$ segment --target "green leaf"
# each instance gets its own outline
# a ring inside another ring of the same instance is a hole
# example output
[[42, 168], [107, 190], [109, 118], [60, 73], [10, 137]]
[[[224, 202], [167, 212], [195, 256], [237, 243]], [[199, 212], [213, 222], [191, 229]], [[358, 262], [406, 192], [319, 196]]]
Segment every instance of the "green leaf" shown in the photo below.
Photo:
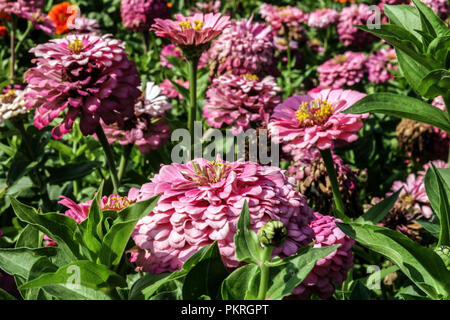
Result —
[[129, 300], [144, 300], [145, 298], [144, 293], [143, 295], [142, 290], [154, 284], [154, 283], [167, 277], [169, 275], [166, 273], [154, 274], [148, 273], [136, 281], [132, 286], [130, 290], [129, 296]]
[[416, 220], [417, 224], [418, 223], [427, 231], [434, 237], [437, 239], [439, 239], [440, 233], [440, 224], [438, 223], [432, 223], [428, 221], [419, 219], [421, 220]]
[[450, 31], [446, 25], [444, 21], [443, 21], [436, 15], [432, 9], [422, 2], [418, 0], [412, 0], [415, 6], [423, 17], [423, 21], [426, 21], [427, 24], [434, 29], [435, 33], [439, 36], [441, 36], [450, 35]]
[[80, 300], [100, 300], [111, 299], [114, 294], [114, 288], [117, 286], [126, 286], [126, 281], [121, 277], [103, 265], [96, 264], [86, 260], [80, 260], [60, 268], [54, 273], [45, 274], [35, 279], [24, 284], [20, 289], [26, 289], [40, 287], [56, 297], [61, 299]]
[[389, 93], [379, 93], [369, 95], [358, 101], [351, 107], [343, 111], [345, 113], [352, 114], [373, 113], [380, 113], [402, 118], [406, 118], [425, 123], [430, 124], [450, 133], [450, 118], [447, 113], [420, 100], [405, 96]]
[[417, 88], [418, 92], [423, 96], [431, 99], [443, 95], [447, 93], [450, 87], [450, 72], [446, 70], [442, 69], [437, 69], [430, 72], [422, 79]]
[[444, 69], [448, 67], [447, 63], [449, 62], [450, 44], [450, 36], [442, 36], [444, 37], [439, 37], [434, 39], [430, 44], [428, 47], [428, 54], [433, 57], [435, 61], [437, 61], [441, 63], [440, 67]]
[[79, 244], [75, 241], [74, 236], [75, 233], [78, 229], [78, 225], [74, 219], [60, 214], [51, 213], [45, 214], [40, 214], [33, 208], [23, 204], [11, 197], [11, 203], [15, 213], [20, 220], [34, 226], [57, 242], [60, 248], [64, 250], [65, 253], [73, 258], [80, 257], [79, 248]]
[[160, 196], [156, 196], [147, 200], [138, 202], [127, 207], [119, 212], [110, 229], [106, 234], [101, 245], [100, 254], [100, 262], [108, 266], [116, 266], [118, 265], [133, 231], [139, 219], [143, 218], [153, 211], [154, 208], [157, 204]]
[[7, 273], [11, 275], [19, 276], [25, 279], [28, 279], [30, 270], [32, 266], [36, 261], [42, 257], [52, 256], [56, 255], [56, 248], [49, 247], [47, 248], [39, 248], [35, 249], [25, 248], [0, 248], [0, 268]]
[[388, 17], [391, 23], [402, 27], [408, 30], [412, 33], [419, 39], [421, 38], [421, 35], [414, 30], [411, 26], [419, 26], [421, 22], [420, 17], [417, 11], [417, 9], [412, 6], [408, 5], [389, 5], [385, 4], [384, 7], [384, 11]]
[[0, 300], [17, 300], [16, 297], [13, 296], [4, 290], [5, 289], [0, 288]]
[[360, 280], [356, 280], [355, 284], [349, 298], [351, 300], [373, 300], [370, 295], [370, 291], [369, 290]]
[[370, 222], [376, 224], [381, 221], [395, 204], [401, 191], [399, 190], [389, 197], [378, 203], [371, 208], [359, 218], [354, 221], [357, 222], [362, 223], [365, 222]]
[[32, 226], [33, 225], [27, 225], [21, 232], [17, 241], [15, 245], [16, 248], [22, 247], [33, 248], [37, 248], [41, 246], [42, 242], [42, 237], [40, 232], [37, 228]]
[[428, 68], [416, 61], [411, 57], [405, 53], [401, 49], [395, 49], [400, 70], [403, 75], [406, 79], [409, 84], [414, 90], [418, 92], [418, 87], [424, 75], [432, 70]]
[[[241, 300], [256, 299], [257, 293], [258, 283], [256, 280], [257, 276], [260, 272], [259, 266], [255, 264], [248, 264], [237, 269], [230, 274], [223, 282], [221, 288], [221, 294], [223, 300]], [[248, 294], [252, 292], [255, 294]]]
[[450, 271], [448, 271], [440, 257], [430, 249], [421, 246], [405, 236], [396, 231], [381, 227], [368, 224], [346, 223], [336, 223], [341, 230], [350, 237], [366, 247], [386, 257], [399, 267], [401, 271], [417, 285], [421, 289], [434, 299], [438, 299], [444, 297], [450, 297]]
[[103, 238], [102, 226], [103, 214], [101, 207], [101, 198], [102, 200], [104, 182], [102, 182], [95, 196], [89, 209], [88, 218], [83, 221], [80, 226], [81, 230], [82, 240], [85, 245], [89, 251], [91, 256], [91, 260], [94, 261], [99, 254], [101, 250]]
[[54, 167], [46, 169], [50, 172], [49, 184], [58, 184], [66, 181], [70, 181], [78, 179], [86, 176], [94, 171], [101, 166], [101, 162], [95, 161], [86, 161], [84, 162], [76, 163], [72, 164], [68, 164], [60, 167]]
[[309, 246], [301, 249], [299, 251], [295, 256], [288, 258], [288, 263], [284, 265], [270, 268], [270, 275], [269, 286], [267, 292], [266, 299], [275, 300], [279, 300], [286, 296], [290, 295], [303, 281], [313, 268], [318, 260], [329, 255], [337, 249], [340, 245], [329, 246], [320, 248], [313, 248]]
[[[450, 246], [450, 190], [447, 185], [439, 171], [433, 165], [429, 168], [426, 174], [425, 179], [425, 188], [430, 201], [431, 206], [438, 216], [440, 223], [440, 233], [439, 237], [438, 246], [444, 245], [446, 246]], [[450, 171], [450, 168], [445, 170]]]
[[184, 300], [194, 300], [199, 299], [203, 294], [213, 298], [216, 298], [220, 292], [220, 287], [222, 282], [229, 274], [224, 266], [218, 246], [217, 242], [214, 242], [210, 247], [207, 253], [208, 258], [204, 259], [194, 266], [187, 274], [185, 278], [182, 291]]
[[249, 209], [247, 201], [245, 201], [244, 205], [239, 218], [237, 225], [237, 229], [236, 233], [234, 237], [234, 241], [236, 249], [236, 257], [238, 261], [258, 264], [262, 258], [263, 250], [259, 242], [258, 237], [254, 231], [250, 230], [250, 218]]
[[183, 96], [186, 101], [189, 101], [189, 90], [181, 85], [177, 83], [171, 79], [170, 78], [171, 83], [172, 83], [176, 90], [177, 91]]

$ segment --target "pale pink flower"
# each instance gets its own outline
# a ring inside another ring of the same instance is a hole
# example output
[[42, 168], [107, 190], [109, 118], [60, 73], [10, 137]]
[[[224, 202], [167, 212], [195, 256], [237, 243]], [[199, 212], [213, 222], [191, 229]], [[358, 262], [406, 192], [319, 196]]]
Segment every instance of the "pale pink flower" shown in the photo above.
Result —
[[169, 68], [173, 68], [173, 65], [169, 63], [166, 57], [167, 56], [174, 56], [183, 60], [184, 60], [181, 49], [179, 49], [176, 45], [172, 44], [170, 44], [163, 47], [160, 57], [161, 65]]
[[137, 265], [137, 269], [157, 273], [178, 270], [193, 253], [217, 240], [222, 259], [227, 267], [236, 267], [240, 265], [235, 256], [234, 238], [237, 223], [245, 201], [248, 202], [250, 214], [250, 230], [258, 231], [270, 219], [281, 220], [288, 230], [288, 237], [283, 246], [274, 250], [274, 255], [280, 254], [286, 256], [294, 254], [302, 247], [312, 241], [313, 233], [308, 224], [314, 219], [312, 210], [306, 203], [305, 198], [295, 190], [281, 169], [243, 161], [227, 162], [220, 160], [209, 162], [204, 159], [196, 159], [186, 164], [174, 164], [162, 166], [160, 172], [139, 190], [129, 190], [138, 201], [148, 199], [154, 195], [161, 194], [158, 204], [149, 215], [139, 221], [132, 235], [135, 242], [140, 249], [132, 254], [131, 258]]
[[319, 75], [320, 87], [326, 87], [339, 88], [345, 85], [350, 87], [360, 82], [362, 79], [366, 70], [366, 57], [364, 53], [348, 51], [341, 55], [339, 54], [324, 63], [317, 68]]
[[300, 27], [300, 25], [308, 20], [308, 15], [302, 11], [298, 8], [290, 6], [276, 6], [264, 3], [260, 6], [259, 11], [260, 15], [265, 19], [266, 23], [270, 24], [274, 30], [279, 30], [285, 25], [289, 27]]
[[[176, 89], [172, 83], [169, 79], [165, 79], [162, 83], [158, 84], [161, 89], [163, 94], [167, 96], [169, 98], [177, 98], [181, 100], [184, 100], [184, 98]], [[184, 81], [181, 79], [175, 79], [174, 82], [178, 84], [187, 89], [189, 88], [189, 81]]]
[[390, 81], [394, 79], [392, 72], [399, 69], [396, 62], [396, 54], [394, 49], [385, 48], [370, 55], [367, 60], [366, 65], [369, 81], [377, 83]]
[[220, 0], [216, 0], [214, 1], [211, 0], [202, 2], [200, 1], [195, 3], [196, 7], [194, 7], [193, 12], [194, 13], [218, 13], [220, 12], [221, 2]]
[[121, 16], [123, 25], [125, 28], [135, 32], [147, 32], [153, 23], [155, 18], [168, 18], [170, 15], [168, 4], [166, 0], [121, 0]]
[[272, 135], [272, 139], [277, 143], [284, 143], [284, 151], [294, 154], [298, 148], [303, 149], [315, 146], [320, 149], [325, 149], [334, 148], [341, 145], [355, 141], [358, 137], [355, 133], [361, 129], [363, 125], [361, 119], [367, 118], [369, 114], [358, 115], [341, 113], [366, 95], [353, 90], [331, 89], [325, 89], [320, 91], [312, 92], [308, 95], [290, 97], [275, 108], [268, 127]]
[[69, 25], [69, 33], [74, 34], [97, 34], [101, 33], [99, 24], [98, 24], [97, 20], [84, 17], [77, 16], [73, 22], [73, 23]]
[[332, 9], [325, 8], [321, 8], [309, 14], [309, 16], [307, 22], [308, 26], [312, 28], [326, 28], [331, 25], [337, 22], [339, 18], [339, 14], [336, 10]]
[[277, 95], [281, 90], [276, 83], [273, 77], [268, 76], [260, 80], [257, 76], [248, 74], [238, 76], [230, 74], [225, 74], [213, 80], [211, 87], [206, 91], [207, 99], [203, 111], [203, 116], [206, 120], [208, 124], [215, 128], [220, 128], [224, 125], [232, 125], [232, 130], [233, 134], [238, 134], [250, 127], [251, 122], [261, 121], [265, 121], [272, 110], [281, 100]]

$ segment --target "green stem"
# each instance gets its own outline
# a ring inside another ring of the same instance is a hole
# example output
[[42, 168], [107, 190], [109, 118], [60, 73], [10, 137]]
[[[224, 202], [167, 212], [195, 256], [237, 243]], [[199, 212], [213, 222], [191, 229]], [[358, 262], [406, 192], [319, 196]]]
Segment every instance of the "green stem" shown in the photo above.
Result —
[[263, 258], [260, 267], [261, 272], [260, 283], [257, 300], [265, 300], [268, 288], [269, 276], [269, 267], [267, 264], [271, 259], [273, 248], [272, 246], [266, 246], [264, 249], [263, 254]]
[[9, 77], [10, 79], [14, 79], [15, 75], [15, 42], [17, 23], [17, 18], [13, 15], [12, 14], [11, 21], [10, 41], [10, 55], [11, 53], [10, 62], [10, 73]]
[[193, 145], [194, 135], [194, 122], [196, 121], [197, 111], [197, 71], [199, 58], [192, 58], [192, 60], [188, 61], [189, 67], [189, 103], [188, 118], [188, 122], [187, 126], [191, 136], [192, 142]]
[[119, 165], [118, 176], [118, 178], [119, 184], [122, 179], [123, 175], [125, 171], [126, 166], [128, 162], [129, 157], [133, 146], [132, 144], [127, 144], [129, 145], [126, 145], [124, 153], [122, 153]]
[[118, 190], [119, 184], [118, 180], [117, 171], [115, 165], [113, 153], [110, 145], [106, 137], [102, 127], [99, 125], [96, 130], [96, 133], [99, 140], [104, 150], [107, 162], [110, 172], [111, 178], [113, 185], [113, 192], [114, 194], [118, 194]]
[[144, 43], [144, 49], [145, 51], [143, 52], [148, 53], [149, 51], [149, 42], [148, 31], [147, 33], [146, 31], [141, 33], [142, 37], [143, 45]]
[[[443, 95], [443, 98], [446, 109], [449, 115], [450, 115], [450, 94], [446, 95]], [[448, 156], [448, 163], [450, 166], [450, 151], [449, 149]]]
[[287, 96], [290, 96], [291, 92], [291, 83], [290, 79], [291, 75], [291, 50], [290, 45], [289, 28], [288, 26], [284, 24], [283, 26], [284, 30], [284, 35], [286, 44], [287, 58], [287, 68], [288, 76], [286, 85], [287, 89]]
[[17, 43], [17, 45], [15, 47], [15, 53], [17, 54], [23, 43], [28, 36], [29, 34], [33, 29], [33, 24], [30, 22], [28, 22], [27, 28], [25, 32], [22, 36]]
[[322, 157], [324, 161], [329, 179], [331, 184], [335, 205], [336, 205], [335, 216], [343, 220], [348, 220], [345, 214], [345, 208], [343, 203], [341, 194], [339, 188], [339, 184], [337, 178], [336, 169], [335, 171], [334, 163], [331, 152], [331, 149], [327, 149], [325, 150], [320, 150]]

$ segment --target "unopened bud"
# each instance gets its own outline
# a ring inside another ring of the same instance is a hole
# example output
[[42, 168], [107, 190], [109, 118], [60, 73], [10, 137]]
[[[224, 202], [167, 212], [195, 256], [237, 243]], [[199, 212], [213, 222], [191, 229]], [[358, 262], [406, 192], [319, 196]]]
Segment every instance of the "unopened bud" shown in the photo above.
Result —
[[286, 228], [282, 222], [277, 220], [270, 220], [260, 229], [258, 234], [260, 243], [261, 243], [265, 246], [279, 247], [285, 242], [288, 232]]

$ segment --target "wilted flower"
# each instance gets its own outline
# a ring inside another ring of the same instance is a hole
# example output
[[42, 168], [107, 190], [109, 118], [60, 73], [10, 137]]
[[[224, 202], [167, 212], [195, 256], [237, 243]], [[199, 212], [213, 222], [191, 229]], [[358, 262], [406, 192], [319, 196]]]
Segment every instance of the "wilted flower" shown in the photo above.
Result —
[[48, 14], [50, 18], [54, 23], [56, 27], [56, 34], [63, 34], [69, 31], [70, 26], [79, 15], [79, 10], [77, 6], [73, 5], [68, 2], [63, 2], [55, 5], [53, 7]]
[[[324, 162], [318, 149], [313, 148], [311, 149], [298, 149], [293, 156], [294, 160], [288, 170], [288, 175], [295, 177], [298, 191], [306, 197], [309, 204], [313, 209], [329, 215], [333, 215], [333, 195], [331, 185]], [[360, 205], [360, 191], [359, 182], [357, 176], [358, 172], [345, 165], [342, 159], [337, 155], [332, 153], [334, 165], [337, 175], [337, 180], [339, 184], [339, 188], [346, 211], [346, 214], [354, 218], [362, 215], [363, 209]]]
[[247, 73], [256, 75], [262, 78], [268, 75], [277, 75], [275, 52], [275, 47], [273, 39], [272, 29], [260, 23], [252, 22], [253, 16], [249, 19], [243, 19], [239, 21], [232, 21], [231, 25], [213, 42], [211, 47], [208, 52], [210, 60], [210, 74], [215, 77], [227, 73], [231, 73], [238, 75]]
[[366, 58], [364, 53], [348, 51], [341, 55], [339, 54], [324, 63], [317, 68], [319, 75], [320, 87], [326, 87], [339, 88], [343, 86], [343, 85], [352, 86], [361, 81], [366, 70]]
[[337, 22], [339, 18], [339, 14], [336, 10], [327, 8], [321, 8], [309, 14], [309, 16], [307, 22], [308, 26], [312, 28], [326, 28], [331, 25]]
[[79, 116], [81, 117], [80, 126], [83, 135], [93, 134], [100, 123], [100, 118], [107, 124], [117, 123], [122, 127], [124, 118], [134, 115], [134, 103], [141, 93], [137, 88], [140, 81], [134, 62], [129, 60], [124, 49], [124, 43], [108, 36], [82, 35], [69, 35], [65, 38], [49, 40], [51, 42], [35, 47], [30, 51], [38, 57], [35, 61], [37, 66], [28, 70], [25, 74], [25, 78], [28, 83], [28, 89], [25, 95], [27, 102], [27, 107], [36, 107], [36, 112], [34, 118], [34, 124], [39, 129], [49, 125], [64, 109], [68, 109], [64, 121], [52, 130], [53, 137], [59, 139], [66, 133], [71, 131], [74, 120]]
[[375, 37], [371, 34], [354, 27], [354, 25], [366, 25], [368, 21], [374, 14], [374, 13], [367, 4], [355, 4], [343, 8], [340, 14], [337, 30], [339, 35], [339, 40], [344, 43], [345, 46], [353, 46], [362, 47], [374, 41]]
[[285, 143], [284, 150], [289, 153], [295, 154], [296, 149], [307, 149], [315, 146], [320, 149], [327, 149], [355, 141], [358, 136], [354, 133], [361, 129], [363, 125], [361, 119], [368, 117], [368, 114], [359, 115], [341, 113], [366, 95], [353, 90], [331, 89], [325, 89], [317, 92], [311, 92], [307, 95], [294, 96], [287, 99], [275, 108], [269, 124], [269, 129], [272, 134], [272, 139], [277, 143]]
[[[172, 83], [169, 79], [165, 79], [159, 86], [161, 89], [163, 94], [170, 98], [177, 98], [184, 101], [184, 97], [177, 91]], [[187, 89], [189, 88], [189, 81], [184, 81], [180, 79], [175, 79], [174, 82]]]
[[221, 128], [224, 124], [231, 125], [233, 134], [238, 134], [250, 127], [251, 122], [256, 122], [267, 121], [267, 117], [273, 109], [282, 100], [277, 95], [281, 90], [276, 83], [273, 77], [268, 76], [261, 80], [257, 76], [249, 74], [237, 76], [232, 74], [225, 74], [213, 80], [211, 87], [206, 91], [207, 99], [203, 108], [203, 116], [209, 125], [216, 128]]
[[367, 60], [366, 65], [369, 81], [377, 83], [390, 81], [394, 79], [392, 74], [392, 70], [399, 70], [396, 61], [396, 54], [394, 49], [389, 48], [385, 48], [378, 51], [370, 55]]
[[314, 230], [316, 242], [313, 247], [325, 247], [340, 244], [340, 246], [331, 254], [317, 261], [313, 269], [303, 281], [300, 286], [294, 290], [292, 298], [309, 299], [313, 293], [322, 299], [327, 299], [331, 297], [335, 291], [335, 286], [340, 287], [347, 276], [348, 271], [353, 267], [353, 256], [351, 248], [356, 242], [347, 236], [337, 227], [336, 222], [342, 222], [341, 220], [315, 212], [315, 220], [310, 223], [311, 228]]
[[148, 31], [151, 26], [154, 22], [154, 18], [168, 18], [170, 15], [168, 4], [166, 0], [121, 0], [121, 16], [124, 27], [132, 31], [137, 32], [144, 32]]
[[77, 34], [87, 34], [85, 33], [92, 34], [97, 34], [101, 33], [99, 24], [98, 24], [97, 20], [84, 17], [76, 17], [72, 24], [69, 25], [69, 29], [70, 33]]
[[299, 27], [301, 23], [306, 22], [308, 18], [307, 14], [302, 11], [298, 8], [290, 6], [276, 6], [264, 3], [260, 7], [259, 12], [261, 16], [265, 19], [266, 23], [270, 24], [274, 30], [279, 30], [285, 25], [289, 27]]
[[138, 269], [158, 273], [179, 269], [190, 256], [203, 247], [217, 240], [222, 259], [227, 267], [236, 267], [240, 265], [236, 258], [233, 238], [236, 232], [236, 226], [245, 201], [248, 202], [250, 214], [250, 229], [256, 232], [270, 220], [280, 220], [288, 229], [288, 236], [283, 246], [274, 250], [274, 254], [291, 255], [297, 252], [299, 248], [309, 243], [313, 236], [312, 229], [308, 226], [314, 217], [311, 208], [307, 206], [305, 198], [294, 190], [294, 186], [289, 182], [281, 169], [242, 161], [228, 162], [220, 160], [209, 162], [204, 159], [196, 159], [186, 164], [174, 164], [162, 166], [160, 172], [148, 183], [143, 185], [140, 190], [135, 189], [129, 191], [138, 201], [147, 199], [157, 194], [162, 194], [157, 205], [150, 214], [139, 221], [132, 236], [139, 249], [132, 253], [131, 260], [137, 264]]
[[0, 95], [0, 124], [2, 124], [5, 120], [12, 119], [20, 115], [25, 114], [30, 110], [26, 108], [26, 103], [24, 99], [24, 90], [12, 89], [7, 92]]

